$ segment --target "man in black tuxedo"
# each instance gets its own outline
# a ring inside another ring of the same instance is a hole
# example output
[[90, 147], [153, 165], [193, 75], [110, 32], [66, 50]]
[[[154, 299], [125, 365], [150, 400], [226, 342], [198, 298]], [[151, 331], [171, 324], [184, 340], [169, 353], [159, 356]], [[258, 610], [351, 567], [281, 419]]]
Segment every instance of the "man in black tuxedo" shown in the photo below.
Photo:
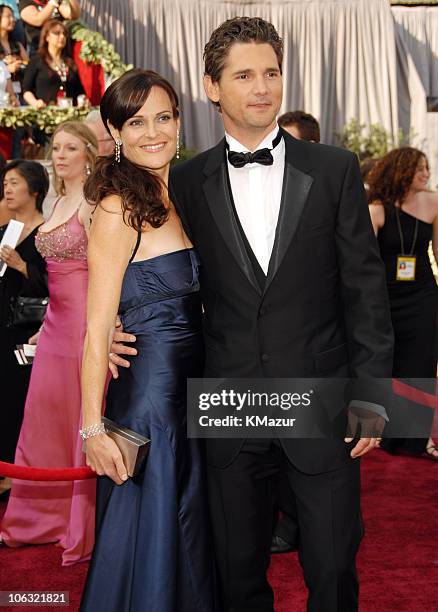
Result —
[[[222, 378], [319, 377], [391, 377], [392, 364], [392, 336], [384, 273], [371, 224], [356, 156], [342, 149], [298, 141], [277, 126], [276, 119], [282, 100], [282, 42], [272, 25], [258, 18], [233, 18], [214, 31], [204, 51], [206, 96], [219, 108], [227, 135], [217, 146], [174, 168], [170, 184], [179, 212], [201, 258], [201, 290], [205, 310], [204, 323], [206, 354], [205, 376]], [[377, 445], [373, 438], [354, 440], [319, 439], [207, 440], [209, 498], [224, 612], [273, 612], [273, 594], [266, 576], [269, 563], [276, 487], [279, 474], [285, 474], [295, 496], [300, 535], [299, 556], [309, 591], [308, 610], [314, 612], [353, 612], [359, 606], [355, 559], [362, 533], [360, 509], [360, 467], [358, 458]], [[367, 402], [365, 383], [358, 400]], [[125, 352], [115, 344], [112, 352]], [[119, 333], [115, 340], [126, 339]]]

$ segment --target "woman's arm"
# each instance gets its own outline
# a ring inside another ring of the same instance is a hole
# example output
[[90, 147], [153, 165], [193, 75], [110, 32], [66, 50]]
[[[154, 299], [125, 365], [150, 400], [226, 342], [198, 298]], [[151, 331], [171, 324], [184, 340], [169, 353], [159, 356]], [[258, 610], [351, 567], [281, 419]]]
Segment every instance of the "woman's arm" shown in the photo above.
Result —
[[14, 89], [13, 88], [12, 81], [10, 78], [7, 80], [6, 87], [6, 91], [9, 95], [11, 105], [17, 107], [21, 104], [20, 103], [15, 93]]
[[23, 62], [27, 62], [29, 61], [29, 57], [23, 45], [19, 42], [18, 44], [20, 57]]
[[[123, 278], [136, 237], [135, 231], [124, 223], [119, 198], [114, 196], [103, 199], [102, 206], [97, 207], [93, 217], [88, 248], [88, 259], [89, 273], [87, 311], [87, 332], [85, 337], [81, 379], [82, 383], [83, 429], [100, 423], [105, 386], [108, 369], [108, 358], [118, 309]], [[114, 442], [105, 433], [86, 439], [87, 464], [100, 475], [106, 475], [113, 479], [117, 484], [121, 484], [127, 477], [121, 454]]]
[[59, 9], [60, 13], [64, 19], [70, 20], [74, 20], [80, 18], [80, 8], [78, 0], [66, 0], [60, 4]]
[[24, 100], [31, 106], [38, 109], [45, 106], [45, 101], [36, 98], [35, 92], [37, 76], [41, 65], [38, 57], [34, 56], [31, 60], [25, 70], [22, 84], [23, 96]]
[[380, 201], [375, 201], [369, 204], [369, 208], [371, 220], [373, 226], [374, 232], [377, 237], [378, 231], [384, 226], [385, 220], [384, 207]]
[[28, 6], [24, 8], [20, 11], [20, 15], [23, 21], [28, 24], [35, 27], [42, 27], [45, 22], [52, 16], [53, 10], [59, 6], [57, 0], [50, 0], [46, 6], [40, 11], [34, 6]]
[[431, 193], [427, 195], [431, 199], [431, 204], [435, 210], [435, 215], [433, 221], [432, 246], [433, 253], [435, 261], [438, 266], [438, 193]]
[[37, 109], [44, 108], [46, 105], [43, 99], [37, 99], [35, 95], [30, 91], [25, 91], [23, 95], [24, 100], [28, 103], [27, 104]]
[[27, 262], [27, 268], [28, 278], [25, 282], [25, 286], [23, 288], [23, 295], [34, 297], [46, 297], [49, 295], [48, 288], [48, 280], [45, 260], [38, 254], [38, 256]]

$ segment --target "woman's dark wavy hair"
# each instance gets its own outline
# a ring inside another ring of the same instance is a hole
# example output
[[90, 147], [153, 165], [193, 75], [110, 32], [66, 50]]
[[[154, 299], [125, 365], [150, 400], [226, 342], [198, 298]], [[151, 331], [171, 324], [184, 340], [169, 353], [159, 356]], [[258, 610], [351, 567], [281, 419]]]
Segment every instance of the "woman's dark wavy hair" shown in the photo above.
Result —
[[[130, 161], [124, 156], [122, 150], [120, 163], [115, 162], [114, 156], [98, 157], [95, 170], [85, 183], [84, 190], [85, 197], [90, 204], [95, 205], [102, 201], [106, 196], [115, 195], [121, 197], [124, 220], [138, 232], [148, 224], [155, 228], [159, 227], [168, 219], [168, 211], [163, 202], [163, 192], [165, 187], [161, 178], [144, 168]], [[174, 118], [178, 118], [178, 96], [169, 82], [153, 70], [132, 69], [113, 82], [106, 91], [101, 101], [100, 110], [103, 122], [109, 133], [109, 124], [120, 131], [127, 120], [136, 115], [144, 104], [153, 86], [162, 88], [169, 96]]]
[[[11, 6], [4, 4], [0, 2], [0, 19], [2, 18], [4, 10], [6, 9], [10, 10], [15, 19], [14, 13]], [[8, 33], [8, 39], [10, 43], [17, 43], [17, 39], [15, 33], [14, 35], [14, 31]], [[0, 57], [2, 60], [4, 56], [7, 55], [3, 47], [0, 42]]]
[[43, 203], [49, 189], [49, 177], [45, 168], [39, 163], [35, 161], [17, 159], [10, 162], [3, 168], [2, 175], [1, 196], [3, 199], [4, 193], [3, 180], [9, 171], [14, 170], [26, 181], [30, 195], [36, 195], [36, 209], [42, 213]]
[[76, 70], [76, 66], [71, 56], [70, 49], [70, 37], [69, 32], [65, 24], [57, 19], [49, 19], [43, 24], [40, 34], [38, 50], [37, 52], [41, 59], [48, 65], [51, 59], [48, 49], [48, 43], [46, 39], [47, 35], [56, 27], [61, 26], [64, 30], [66, 37], [66, 44], [61, 53], [61, 56], [69, 68]]
[[420, 150], [410, 147], [401, 147], [391, 151], [375, 163], [367, 176], [368, 194], [368, 199], [370, 203], [379, 201], [385, 206], [389, 208], [393, 207], [397, 203], [400, 205], [404, 202], [413, 180], [418, 166], [419, 161], [423, 158], [427, 161], [425, 154]]

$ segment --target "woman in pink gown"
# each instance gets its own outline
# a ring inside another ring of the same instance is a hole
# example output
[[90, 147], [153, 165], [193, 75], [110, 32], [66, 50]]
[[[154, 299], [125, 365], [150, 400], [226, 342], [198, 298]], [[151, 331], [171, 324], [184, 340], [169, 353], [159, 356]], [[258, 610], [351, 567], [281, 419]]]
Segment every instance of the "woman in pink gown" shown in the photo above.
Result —
[[[83, 123], [70, 122], [59, 127], [53, 136], [52, 155], [57, 191], [60, 196], [49, 220], [41, 226], [36, 238], [36, 246], [47, 263], [50, 302], [38, 341], [15, 461], [17, 465], [50, 468], [85, 466], [85, 459], [78, 431], [81, 425], [81, 405], [80, 376], [83, 341], [86, 329], [87, 262], [86, 257], [90, 208], [83, 198], [83, 182], [93, 168], [97, 147], [97, 139]], [[68, 565], [89, 559], [94, 543], [95, 479], [75, 482], [38, 482], [14, 480], [7, 509], [1, 527], [1, 537], [5, 545], [13, 547], [28, 544], [56, 543], [63, 548], [62, 565]]]

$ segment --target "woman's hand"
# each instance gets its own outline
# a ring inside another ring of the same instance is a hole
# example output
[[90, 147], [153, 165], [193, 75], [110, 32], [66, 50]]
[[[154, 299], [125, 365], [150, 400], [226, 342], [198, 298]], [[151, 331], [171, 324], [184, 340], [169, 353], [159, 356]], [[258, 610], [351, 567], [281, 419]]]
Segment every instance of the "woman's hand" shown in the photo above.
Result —
[[38, 110], [43, 108], [46, 107], [46, 103], [41, 99], [37, 99], [33, 105], [35, 109], [36, 108]]
[[41, 327], [40, 330], [28, 339], [28, 344], [33, 345], [37, 345], [40, 335], [41, 331]]
[[25, 276], [27, 276], [27, 268], [26, 263], [20, 256], [17, 251], [6, 245], [1, 248], [0, 253], [0, 257], [9, 267], [14, 269], [20, 272]]
[[7, 66], [8, 70], [10, 74], [13, 74], [19, 70], [20, 70], [22, 64], [22, 60], [20, 59], [15, 59], [15, 57], [11, 55], [4, 57], [3, 60]]
[[20, 106], [20, 102], [16, 95], [12, 96], [11, 97], [11, 102], [10, 102], [13, 107], [18, 107]]
[[86, 464], [100, 476], [105, 475], [112, 479], [118, 486], [128, 479], [127, 471], [123, 461], [122, 455], [115, 442], [107, 434], [100, 434], [89, 438], [85, 441], [86, 459]]

